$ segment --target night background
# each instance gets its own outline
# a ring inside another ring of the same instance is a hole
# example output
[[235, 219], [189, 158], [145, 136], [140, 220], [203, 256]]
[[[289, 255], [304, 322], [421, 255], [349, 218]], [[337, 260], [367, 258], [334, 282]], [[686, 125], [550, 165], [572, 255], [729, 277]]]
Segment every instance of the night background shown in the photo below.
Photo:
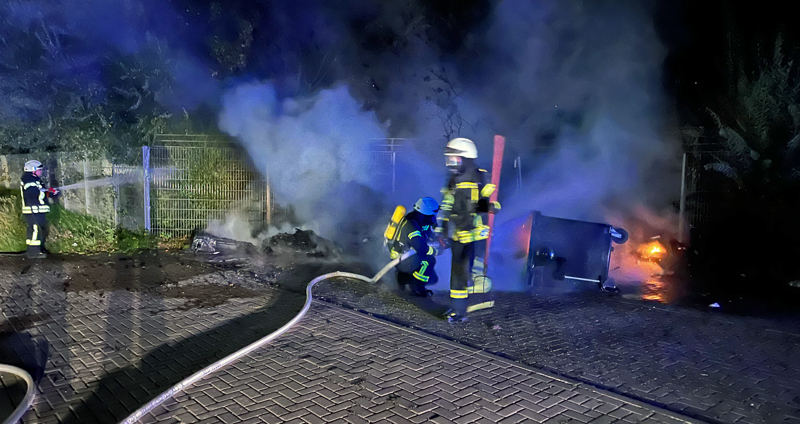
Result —
[[[641, 236], [683, 240], [697, 293], [710, 290], [719, 295], [755, 297], [781, 295], [797, 277], [797, 191], [798, 79], [792, 60], [798, 48], [788, 6], [730, 2], [576, 2], [346, 2], [230, 2], [129, 0], [116, 2], [82, 2], [7, 1], [0, 10], [3, 20], [0, 126], [3, 154], [69, 151], [116, 160], [128, 158], [157, 133], [220, 133], [232, 135], [247, 149], [261, 172], [271, 174], [281, 200], [295, 208], [299, 220], [329, 237], [349, 238], [353, 226], [339, 216], [354, 213], [361, 224], [391, 207], [366, 175], [363, 151], [369, 141], [393, 136], [417, 140], [405, 161], [400, 201], [438, 190], [441, 144], [455, 136], [473, 137], [485, 151], [494, 132], [510, 138], [506, 159], [517, 157], [527, 165], [518, 176], [503, 175], [508, 186], [518, 177], [525, 182], [512, 194], [507, 190], [508, 219], [533, 208], [552, 215], [644, 228]], [[689, 234], [677, 235], [681, 153], [689, 155]], [[324, 203], [331, 217], [310, 216]], [[692, 202], [708, 205], [699, 212], [691, 212]], [[301, 166], [281, 166], [297, 156]], [[349, 202], [365, 205], [354, 212]], [[344, 189], [351, 199], [340, 200]]]
[[[356, 1], [346, 7], [316, 1], [277, 5], [264, 2], [94, 2], [8, 2], [3, 8], [3, 154], [82, 149], [89, 154], [124, 157], [159, 131], [228, 132], [255, 150], [261, 136], [250, 131], [278, 132], [271, 157], [255, 161], [264, 168], [298, 152], [287, 140], [302, 137], [307, 145], [327, 149], [352, 141], [333, 140], [335, 132], [359, 134], [364, 141], [386, 136], [424, 139], [416, 161], [431, 167], [414, 169], [406, 185], [422, 184], [413, 178], [438, 166], [439, 144], [457, 135], [489, 139], [483, 135], [500, 132], [514, 139], [509, 148], [537, 168], [526, 170], [529, 186], [544, 179], [550, 184], [541, 197], [518, 206], [571, 218], [609, 220], [593, 211], [599, 206], [610, 207], [627, 221], [636, 202], [660, 212], [674, 210], [677, 199], [676, 152], [715, 152], [702, 169], [707, 184], [714, 186], [712, 222], [693, 230], [693, 248], [689, 252], [696, 277], [722, 291], [745, 291], [751, 296], [781, 288], [796, 277], [794, 235], [798, 234], [795, 157], [798, 82], [792, 62], [797, 40], [786, 6], [728, 2], [660, 2], [656, 7], [611, 2], [526, 4], [482, 2], [394, 2], [381, 5]], [[246, 120], [257, 120], [251, 111], [262, 106], [288, 118], [255, 130]], [[308, 182], [293, 201], [314, 208], [326, 196]], [[285, 110], [293, 99], [309, 99], [320, 95], [317, 107], [300, 114]], [[557, 148], [560, 142], [583, 157], [543, 157], [533, 152]], [[719, 135], [722, 127], [736, 131], [745, 145]], [[608, 165], [618, 160], [631, 170], [609, 175]], [[295, 183], [299, 172], [272, 171]], [[365, 167], [349, 154], [344, 167]], [[586, 158], [607, 147], [609, 157]], [[296, 127], [320, 126], [306, 134]], [[355, 169], [355, 182], [368, 183]], [[337, 163], [322, 167], [336, 173]], [[614, 122], [605, 128], [604, 113]]]
[[[181, 422], [228, 415], [223, 421], [314, 419], [330, 421], [413, 417], [419, 422], [472, 417], [477, 422], [499, 422], [501, 412], [520, 407], [504, 416], [543, 422], [549, 417], [639, 419], [638, 409], [654, 408], [649, 422], [784, 423], [800, 421], [797, 333], [800, 302], [800, 35], [791, 2], [703, 0], [396, 0], [2, 0], [0, 14], [0, 362], [16, 361], [34, 377], [40, 393], [28, 416], [65, 423], [117, 422], [187, 377], [310, 311], [288, 336], [180, 390], [146, 422], [188, 407]], [[451, 251], [435, 257], [438, 280], [420, 300], [406, 293], [393, 271], [382, 278], [326, 277], [314, 289], [314, 305], [306, 297], [309, 281], [337, 270], [372, 276], [390, 260], [383, 232], [396, 205], [410, 207], [424, 195], [441, 200], [447, 175], [444, 146], [458, 136], [475, 141], [479, 166], [500, 175], [487, 272], [494, 289], [468, 295], [488, 306], [452, 323]], [[33, 236], [26, 234], [19, 183], [23, 164], [33, 158], [44, 163], [44, 185], [61, 190], [51, 200], [46, 256], [22, 257]], [[465, 358], [486, 364], [490, 354], [525, 365], [533, 377], [507, 377], [506, 365], [476, 371]], [[18, 399], [0, 363], [0, 416]], [[305, 396], [352, 389], [352, 400], [327, 396], [313, 407]], [[587, 276], [565, 275], [562, 264], [586, 264]], [[248, 374], [248, 400], [237, 384]], [[395, 371], [411, 363], [408, 378]], [[438, 396], [435, 408], [422, 400]]]

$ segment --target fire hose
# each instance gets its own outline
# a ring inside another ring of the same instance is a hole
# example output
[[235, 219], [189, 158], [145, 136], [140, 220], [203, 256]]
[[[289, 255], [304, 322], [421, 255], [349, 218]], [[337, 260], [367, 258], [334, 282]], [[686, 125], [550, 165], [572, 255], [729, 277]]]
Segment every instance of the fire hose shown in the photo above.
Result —
[[304, 306], [294, 318], [274, 332], [229, 355], [191, 375], [168, 389], [124, 419], [120, 424], [133, 424], [155, 408], [174, 396], [179, 392], [215, 371], [267, 344], [287, 331], [300, 321], [310, 308], [312, 297], [312, 289], [318, 282], [333, 278], [347, 278], [356, 279], [370, 283], [375, 283], [401, 261], [415, 254], [415, 250], [410, 250], [401, 256], [391, 261], [378, 272], [374, 277], [370, 278], [357, 274], [345, 272], [335, 272], [322, 275], [315, 278], [306, 286], [306, 300]]
[[21, 402], [7, 419], [2, 424], [13, 424], [17, 423], [32, 405], [35, 393], [35, 385], [33, 379], [28, 372], [20, 368], [10, 365], [0, 364], [0, 372], [12, 374], [24, 380], [27, 386], [26, 392]]

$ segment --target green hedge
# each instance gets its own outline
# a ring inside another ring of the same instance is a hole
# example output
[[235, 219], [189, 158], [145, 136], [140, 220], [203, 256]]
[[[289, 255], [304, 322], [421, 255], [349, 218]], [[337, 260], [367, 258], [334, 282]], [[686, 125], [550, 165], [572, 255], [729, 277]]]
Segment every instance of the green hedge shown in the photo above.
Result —
[[[101, 220], [87, 215], [69, 211], [58, 205], [53, 205], [47, 215], [50, 232], [46, 245], [48, 250], [55, 253], [89, 253], [122, 251], [131, 252], [155, 248], [159, 247], [159, 239], [142, 231], [138, 232], [115, 228], [114, 223]], [[0, 252], [17, 252], [25, 250], [26, 227], [21, 212], [21, 202], [19, 190], [0, 188]]]

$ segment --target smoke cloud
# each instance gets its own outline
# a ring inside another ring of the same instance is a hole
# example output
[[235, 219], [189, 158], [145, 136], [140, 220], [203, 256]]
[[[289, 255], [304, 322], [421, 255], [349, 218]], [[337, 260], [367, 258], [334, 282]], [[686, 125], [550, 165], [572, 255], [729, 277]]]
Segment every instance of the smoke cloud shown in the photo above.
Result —
[[279, 201], [292, 206], [300, 221], [323, 236], [346, 243], [354, 241], [365, 234], [359, 228], [377, 218], [370, 214], [381, 209], [387, 190], [386, 181], [375, 177], [382, 171], [369, 155], [371, 144], [386, 138], [385, 129], [376, 119], [374, 113], [362, 111], [345, 86], [324, 90], [310, 97], [279, 100], [272, 85], [268, 83], [250, 83], [240, 85], [228, 92], [223, 98], [219, 125], [222, 130], [235, 137], [249, 150], [255, 163], [269, 179]]
[[[499, 260], [513, 261], [519, 255], [513, 239], [518, 235], [510, 228], [503, 232], [503, 226], [517, 227], [515, 221], [533, 209], [551, 216], [608, 223], [624, 227], [635, 223], [637, 231], [648, 224], [644, 211], [654, 209], [664, 214], [674, 214], [671, 203], [677, 200], [680, 184], [680, 144], [661, 85], [662, 63], [666, 53], [653, 28], [652, 10], [642, 4], [601, 2], [553, 2], [550, 7], [534, 7], [513, 0], [498, 7], [494, 24], [487, 33], [488, 42], [505, 52], [507, 60], [495, 81], [496, 88], [484, 100], [507, 127], [511, 144], [516, 146], [524, 170], [522, 187], [516, 190], [505, 185], [504, 207], [497, 234], [498, 255], [509, 249]], [[649, 228], [663, 233], [660, 222]], [[503, 101], [499, 98], [508, 93], [515, 93]], [[513, 281], [514, 275], [498, 279]], [[519, 125], [515, 128], [509, 125], [516, 119]]]
[[[492, 134], [499, 133], [507, 137], [505, 169], [500, 190], [503, 207], [494, 244], [500, 263], [516, 269], [520, 253], [513, 250], [515, 229], [533, 209], [552, 216], [618, 224], [635, 215], [640, 206], [666, 211], [677, 198], [679, 186], [679, 143], [661, 85], [662, 65], [666, 52], [653, 27], [653, 11], [643, 2], [534, 2], [511, 0], [496, 5], [483, 23], [472, 28], [455, 48], [446, 49], [426, 37], [407, 37], [389, 54], [356, 48], [358, 33], [339, 33], [343, 64], [357, 61], [346, 52], [360, 51], [358, 61], [367, 65], [374, 92], [348, 78], [357, 73], [345, 64], [336, 69], [341, 82], [314, 95], [279, 101], [269, 83], [250, 83], [233, 88], [225, 95], [219, 127], [243, 141], [263, 171], [270, 175], [282, 198], [298, 207], [304, 220], [326, 236], [336, 234], [355, 216], [381, 230], [391, 210], [391, 200], [408, 205], [422, 195], [435, 195], [444, 180], [441, 150], [448, 137], [465, 136], [475, 140], [481, 154], [479, 165], [490, 166]], [[376, 138], [409, 137], [396, 165], [397, 192], [392, 194], [376, 184], [367, 170], [376, 163], [370, 152]], [[339, 193], [352, 192], [353, 184], [363, 188], [362, 193], [376, 198], [356, 208], [337, 201]], [[496, 281], [500, 289], [518, 289], [515, 269]], [[398, 38], [416, 28], [393, 21], [388, 27]], [[516, 187], [511, 162], [518, 157], [522, 166], [522, 186]], [[445, 289], [449, 269], [445, 259], [438, 267]]]
[[[662, 90], [662, 65], [667, 52], [654, 28], [652, 1], [522, 0], [452, 2], [307, 1], [303, 2], [231, 1], [224, 7], [187, 0], [166, 3], [148, 0], [70, 2], [9, 2], [1, 9], [4, 29], [42, 36], [42, 73], [4, 71], [0, 86], [4, 91], [25, 91], [21, 75], [34, 75], [37, 81], [53, 78], [70, 87], [97, 87], [87, 99], [101, 105], [112, 93], [107, 77], [109, 50], [118, 58], [146, 50], [172, 74], [173, 85], [152, 95], [174, 113], [206, 107], [218, 111], [218, 127], [241, 142], [274, 189], [279, 203], [292, 206], [304, 227], [349, 246], [362, 246], [383, 262], [388, 258], [381, 246], [362, 241], [378, 239], [395, 204], [411, 205], [419, 196], [437, 196], [445, 176], [441, 149], [449, 137], [471, 137], [479, 147], [478, 165], [490, 167], [494, 133], [508, 138], [499, 198], [505, 207], [498, 216], [497, 253], [514, 244], [515, 227], [532, 210], [559, 217], [617, 223], [641, 220], [640, 205], [660, 216], [671, 213], [680, 185], [679, 143], [669, 103]], [[40, 96], [16, 96], [1, 115], [48, 115], [44, 106], [32, 107]], [[387, 136], [405, 139], [393, 162], [374, 150]], [[496, 280], [497, 288], [515, 288], [514, 270]], [[446, 287], [448, 270], [446, 260], [440, 262], [441, 289]], [[510, 264], [517, 253], [506, 252], [494, 264]], [[497, 265], [490, 273], [517, 265]], [[511, 167], [517, 157], [522, 169]], [[523, 182], [517, 187], [517, 170]], [[66, 41], [47, 44], [48, 39]]]

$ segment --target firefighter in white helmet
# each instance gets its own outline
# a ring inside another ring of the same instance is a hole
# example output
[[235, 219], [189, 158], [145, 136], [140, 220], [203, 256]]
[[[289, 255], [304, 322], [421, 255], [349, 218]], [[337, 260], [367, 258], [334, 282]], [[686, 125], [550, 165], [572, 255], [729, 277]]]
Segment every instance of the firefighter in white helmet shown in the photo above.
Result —
[[488, 292], [491, 288], [490, 280], [484, 275], [483, 258], [485, 252], [485, 241], [488, 237], [489, 227], [483, 223], [483, 214], [499, 210], [500, 206], [498, 202], [490, 203], [489, 196], [495, 191], [495, 186], [485, 182], [489, 181], [488, 173], [474, 164], [478, 156], [476, 145], [470, 140], [465, 138], [456, 138], [449, 141], [445, 149], [446, 165], [450, 173], [442, 190], [443, 198], [440, 209], [436, 231], [450, 244], [452, 255], [450, 283], [451, 310], [447, 312], [449, 322], [454, 323], [466, 321], [469, 295]]
[[389, 245], [391, 258], [395, 259], [412, 248], [416, 253], [397, 264], [397, 280], [400, 290], [404, 291], [407, 285], [410, 289], [410, 295], [424, 297], [434, 294], [426, 286], [434, 285], [439, 280], [434, 268], [436, 263], [437, 249], [429, 245], [429, 240], [433, 237], [436, 224], [436, 215], [439, 209], [439, 204], [432, 197], [425, 197], [418, 200], [415, 204], [413, 210], [406, 214], [398, 225], [398, 230]]
[[43, 169], [42, 163], [36, 160], [29, 160], [24, 165], [24, 172], [20, 181], [20, 187], [23, 205], [22, 212], [27, 222], [27, 235], [26, 241], [27, 249], [26, 253], [29, 258], [42, 258], [46, 257], [45, 241], [48, 233], [46, 215], [51, 209], [45, 197], [58, 194], [58, 190], [44, 187], [41, 181]]

